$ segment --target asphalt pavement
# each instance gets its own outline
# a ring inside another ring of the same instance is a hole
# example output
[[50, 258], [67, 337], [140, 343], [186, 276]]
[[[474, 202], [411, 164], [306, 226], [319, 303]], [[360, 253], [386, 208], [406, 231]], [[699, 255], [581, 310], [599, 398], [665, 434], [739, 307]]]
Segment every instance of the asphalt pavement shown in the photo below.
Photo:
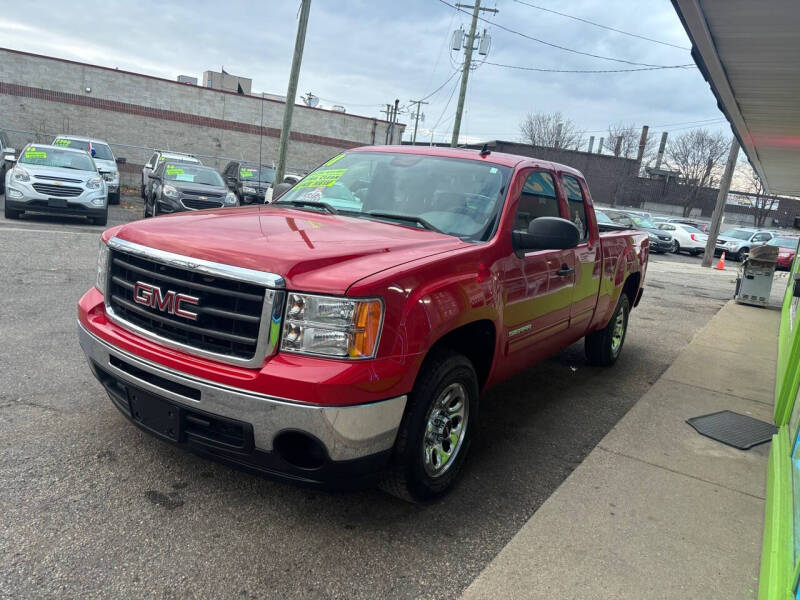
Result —
[[[460, 486], [431, 506], [412, 506], [375, 490], [333, 494], [270, 481], [182, 452], [137, 430], [117, 412], [90, 373], [76, 339], [76, 301], [94, 282], [98, 234], [103, 228], [64, 218], [26, 216], [16, 221], [0, 220], [0, 271], [4, 300], [0, 306], [0, 515], [0, 598], [80, 597], [85, 598], [454, 598], [460, 594], [669, 366], [683, 348], [732, 295], [734, 272], [701, 270], [697, 257], [652, 256], [641, 306], [633, 311], [623, 355], [612, 369], [587, 367], [580, 343], [489, 391], [482, 399], [480, 429]], [[139, 199], [125, 197], [121, 207], [112, 207], [109, 225], [141, 216]]]

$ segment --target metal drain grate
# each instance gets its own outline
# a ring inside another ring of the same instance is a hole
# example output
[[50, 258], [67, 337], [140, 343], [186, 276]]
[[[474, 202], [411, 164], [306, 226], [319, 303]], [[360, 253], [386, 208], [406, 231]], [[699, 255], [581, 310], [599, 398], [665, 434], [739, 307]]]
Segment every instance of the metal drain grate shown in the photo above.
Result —
[[719, 412], [687, 419], [687, 423], [693, 427], [700, 434], [730, 446], [743, 450], [747, 450], [752, 447], [769, 441], [778, 430], [773, 424], [761, 421], [751, 417], [726, 410]]

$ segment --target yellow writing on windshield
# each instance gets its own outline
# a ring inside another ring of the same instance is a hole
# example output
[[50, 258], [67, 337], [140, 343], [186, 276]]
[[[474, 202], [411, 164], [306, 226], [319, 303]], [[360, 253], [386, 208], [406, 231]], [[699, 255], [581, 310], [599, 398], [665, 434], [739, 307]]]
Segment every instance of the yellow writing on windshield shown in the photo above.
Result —
[[329, 187], [335, 184], [348, 169], [327, 169], [329, 170], [318, 171], [311, 173], [294, 187], [299, 188]]

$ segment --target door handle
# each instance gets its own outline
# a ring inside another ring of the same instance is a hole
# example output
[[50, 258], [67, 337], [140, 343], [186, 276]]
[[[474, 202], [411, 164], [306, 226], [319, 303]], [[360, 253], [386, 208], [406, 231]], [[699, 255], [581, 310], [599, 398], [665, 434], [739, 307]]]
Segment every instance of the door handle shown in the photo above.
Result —
[[562, 267], [556, 272], [558, 276], [563, 277], [569, 276], [575, 272], [575, 269], [566, 265], [562, 265]]

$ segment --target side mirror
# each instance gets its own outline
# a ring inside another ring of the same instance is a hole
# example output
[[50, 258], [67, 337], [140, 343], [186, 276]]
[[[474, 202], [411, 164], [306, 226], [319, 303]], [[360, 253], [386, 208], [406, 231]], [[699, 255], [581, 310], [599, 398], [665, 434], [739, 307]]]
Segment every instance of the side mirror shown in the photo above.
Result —
[[281, 183], [274, 187], [273, 191], [272, 200], [273, 202], [279, 198], [293, 187], [293, 184], [284, 182], [285, 183]]
[[530, 222], [527, 232], [513, 231], [512, 236], [513, 249], [522, 251], [531, 250], [560, 249], [568, 249], [576, 247], [580, 239], [580, 232], [575, 224], [565, 219], [554, 217], [539, 217]]
[[3, 159], [9, 162], [16, 162], [16, 149], [7, 147], [2, 150], [2, 155]]
[[123, 157], [118, 157], [115, 162], [119, 165], [124, 165], [127, 163], [127, 159]]
[[148, 174], [148, 178], [152, 180], [160, 180], [160, 177], [152, 172]]

